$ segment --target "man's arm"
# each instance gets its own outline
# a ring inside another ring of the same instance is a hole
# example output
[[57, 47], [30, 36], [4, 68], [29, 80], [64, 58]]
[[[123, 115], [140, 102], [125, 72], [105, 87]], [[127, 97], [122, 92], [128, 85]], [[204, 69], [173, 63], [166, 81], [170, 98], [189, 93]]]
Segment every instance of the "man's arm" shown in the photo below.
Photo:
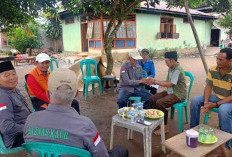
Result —
[[210, 85], [206, 85], [205, 89], [204, 90], [204, 102], [209, 102], [209, 99], [212, 93], [212, 86]]
[[28, 85], [35, 95], [35, 97], [39, 99], [48, 103], [50, 102], [46, 92], [44, 92], [38, 83], [33, 76], [34, 75], [28, 75], [27, 79], [27, 83]]
[[151, 77], [155, 78], [155, 73], [156, 75], [154, 63], [152, 61], [151, 68], [151, 75], [148, 76]]
[[23, 133], [23, 130], [24, 124], [19, 124], [15, 123], [14, 118], [13, 106], [12, 102], [7, 95], [2, 94], [0, 100], [0, 130], [2, 134], [11, 135], [13, 136], [19, 134], [19, 133]]
[[166, 81], [159, 81], [155, 80], [154, 83], [155, 84], [156, 84], [163, 87], [172, 87], [174, 84], [172, 82]]

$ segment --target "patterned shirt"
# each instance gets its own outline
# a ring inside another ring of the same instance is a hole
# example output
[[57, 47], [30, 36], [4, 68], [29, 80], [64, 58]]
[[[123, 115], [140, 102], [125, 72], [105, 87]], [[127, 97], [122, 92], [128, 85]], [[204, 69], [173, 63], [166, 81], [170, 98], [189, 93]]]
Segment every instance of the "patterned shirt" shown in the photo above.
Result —
[[231, 96], [232, 92], [232, 66], [231, 64], [226, 74], [223, 77], [220, 73], [220, 70], [218, 66], [217, 65], [213, 65], [215, 66], [210, 67], [208, 74], [208, 76], [206, 80], [207, 85], [209, 85], [213, 87], [213, 91], [218, 98], [223, 99], [229, 96]]

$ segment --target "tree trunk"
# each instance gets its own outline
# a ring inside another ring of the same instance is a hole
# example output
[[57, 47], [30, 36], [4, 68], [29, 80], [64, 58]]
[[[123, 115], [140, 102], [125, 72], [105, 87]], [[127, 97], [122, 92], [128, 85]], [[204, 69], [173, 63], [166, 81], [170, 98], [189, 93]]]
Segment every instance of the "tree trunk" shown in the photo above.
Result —
[[207, 64], [205, 60], [205, 58], [203, 54], [201, 45], [199, 39], [197, 32], [192, 19], [189, 9], [188, 5], [186, 0], [183, 0], [184, 4], [188, 19], [189, 19], [192, 30], [195, 38], [198, 49], [203, 63], [205, 71], [206, 71], [207, 74], [208, 72], [208, 68]]
[[53, 39], [53, 52], [56, 53], [57, 53], [57, 40], [55, 39]]
[[112, 47], [112, 41], [108, 39], [108, 41], [105, 37], [104, 39], [104, 46], [105, 52], [107, 59], [107, 66], [106, 70], [105, 75], [111, 75], [113, 68], [113, 59], [111, 51]]

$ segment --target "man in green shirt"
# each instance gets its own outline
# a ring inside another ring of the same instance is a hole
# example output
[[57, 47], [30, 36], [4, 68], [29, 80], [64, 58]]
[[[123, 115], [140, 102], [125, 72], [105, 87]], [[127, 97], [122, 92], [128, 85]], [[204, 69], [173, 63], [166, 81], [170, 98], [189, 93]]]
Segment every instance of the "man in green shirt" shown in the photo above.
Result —
[[[186, 97], [186, 83], [185, 74], [183, 69], [177, 61], [178, 56], [176, 51], [172, 51], [170, 52], [166, 52], [165, 55], [165, 62], [166, 64], [169, 68], [167, 78], [165, 81], [159, 81], [155, 79], [153, 79], [153, 83], [163, 87], [167, 87], [167, 90], [164, 91], [160, 93], [158, 93], [150, 97], [149, 102], [149, 107], [153, 109], [157, 109], [163, 111], [164, 113], [165, 133], [169, 132], [168, 131], [167, 121], [168, 115], [168, 111], [165, 109], [172, 106], [177, 103], [184, 101]], [[156, 131], [155, 132], [156, 135], [160, 135], [160, 129]]]

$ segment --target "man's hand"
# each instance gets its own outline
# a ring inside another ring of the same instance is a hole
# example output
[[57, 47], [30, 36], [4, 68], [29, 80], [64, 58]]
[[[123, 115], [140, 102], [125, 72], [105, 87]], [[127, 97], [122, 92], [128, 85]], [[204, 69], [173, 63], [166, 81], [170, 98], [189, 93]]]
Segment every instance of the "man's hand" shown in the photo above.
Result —
[[209, 113], [210, 113], [210, 109], [215, 108], [216, 107], [216, 103], [209, 102], [205, 102], [203, 108], [202, 106], [202, 110], [204, 114]]
[[155, 79], [151, 77], [148, 77], [147, 79], [147, 83], [145, 84], [150, 85], [154, 84], [154, 81]]
[[150, 77], [146, 78], [144, 78], [140, 80], [140, 83], [149, 85], [154, 84], [154, 79]]

